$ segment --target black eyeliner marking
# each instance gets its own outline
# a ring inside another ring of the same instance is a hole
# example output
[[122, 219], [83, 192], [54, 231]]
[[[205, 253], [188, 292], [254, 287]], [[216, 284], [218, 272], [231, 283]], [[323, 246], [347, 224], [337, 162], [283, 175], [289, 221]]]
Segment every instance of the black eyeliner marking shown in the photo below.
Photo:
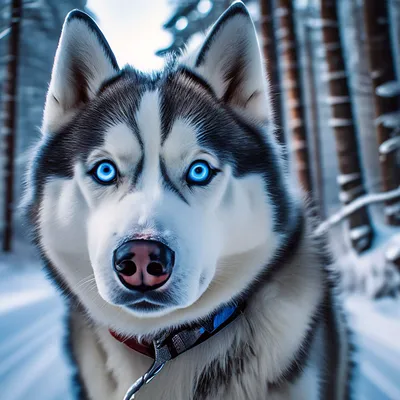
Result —
[[160, 168], [162, 176], [167, 187], [168, 188], [173, 192], [179, 196], [182, 201], [189, 205], [188, 201], [186, 199], [176, 186], [173, 183], [170, 179], [167, 173], [164, 161], [160, 157]]
[[137, 186], [137, 184], [139, 180], [139, 178], [143, 171], [144, 161], [144, 153], [142, 153], [142, 156], [137, 165], [134, 176], [132, 182], [133, 186]]

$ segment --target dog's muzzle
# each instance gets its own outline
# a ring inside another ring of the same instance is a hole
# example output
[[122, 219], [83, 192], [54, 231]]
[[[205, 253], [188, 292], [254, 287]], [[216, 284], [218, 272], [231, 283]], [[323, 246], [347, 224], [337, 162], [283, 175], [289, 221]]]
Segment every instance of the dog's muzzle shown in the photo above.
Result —
[[121, 245], [115, 250], [113, 260], [113, 267], [123, 285], [129, 289], [134, 291], [145, 292], [162, 287], [168, 280], [171, 276], [175, 261], [175, 253], [167, 246], [159, 241], [145, 240], [131, 240]]

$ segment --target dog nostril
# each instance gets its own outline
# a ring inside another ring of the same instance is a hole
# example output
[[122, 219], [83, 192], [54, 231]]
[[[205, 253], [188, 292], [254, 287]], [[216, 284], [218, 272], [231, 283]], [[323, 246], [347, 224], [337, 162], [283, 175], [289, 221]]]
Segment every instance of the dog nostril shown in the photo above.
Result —
[[160, 276], [165, 274], [166, 273], [164, 268], [163, 265], [157, 262], [151, 262], [147, 267], [147, 271], [150, 275], [155, 276]]
[[116, 270], [121, 273], [125, 275], [130, 276], [135, 274], [137, 270], [136, 264], [131, 260], [125, 260], [123, 261], [122, 261], [116, 265]]

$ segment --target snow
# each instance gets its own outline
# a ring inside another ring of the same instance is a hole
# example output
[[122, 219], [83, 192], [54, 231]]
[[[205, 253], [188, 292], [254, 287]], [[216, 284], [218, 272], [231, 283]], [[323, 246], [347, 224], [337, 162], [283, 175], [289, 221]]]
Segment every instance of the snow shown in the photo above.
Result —
[[350, 230], [350, 238], [353, 240], [358, 240], [365, 236], [370, 234], [371, 230], [370, 226], [366, 225], [362, 225], [364, 226], [359, 226], [354, 228]]
[[45, 278], [39, 264], [34, 257], [30, 258], [20, 259], [14, 256], [8, 257], [1, 255], [0, 260], [0, 319], [0, 376], [1, 398], [7, 400], [37, 399], [44, 400], [74, 400], [71, 378], [71, 371], [64, 349], [64, 326], [63, 319], [66, 314], [61, 300], [53, 288]]
[[328, 96], [327, 99], [327, 104], [332, 105], [349, 103], [351, 100], [349, 96]]
[[379, 146], [379, 150], [380, 154], [387, 154], [397, 150], [400, 149], [400, 138], [399, 136], [388, 139]]
[[344, 70], [341, 71], [329, 72], [324, 73], [322, 78], [324, 82], [327, 82], [333, 80], [346, 78], [347, 76], [347, 72]]
[[334, 118], [330, 118], [329, 121], [329, 126], [333, 128], [339, 127], [343, 127], [352, 126], [354, 123], [352, 119]]
[[4, 38], [10, 33], [11, 29], [12, 28], [6, 28], [5, 30], [0, 33], [0, 40]]
[[395, 215], [400, 213], [400, 202], [398, 202], [398, 203], [385, 206], [385, 207], [384, 211], [385, 215]]
[[342, 186], [354, 181], [360, 179], [361, 175], [360, 173], [352, 173], [348, 174], [342, 174], [338, 175], [337, 179], [337, 183]]
[[361, 399], [366, 400], [372, 399], [377, 400], [388, 399], [395, 400], [400, 399], [400, 387], [399, 383], [400, 365], [400, 343], [398, 339], [400, 332], [400, 301], [391, 299], [384, 299], [377, 301], [367, 301], [363, 296], [353, 296], [346, 299], [345, 304], [351, 326], [355, 334], [355, 345], [362, 350], [357, 352], [355, 357], [358, 364], [359, 375], [357, 380], [355, 400]]
[[385, 254], [386, 259], [393, 262], [399, 259], [400, 259], [400, 242], [399, 244], [395, 244], [388, 247]]
[[400, 95], [400, 81], [391, 81], [385, 83], [381, 85], [376, 88], [376, 93], [378, 96], [385, 97], [394, 97]]
[[391, 200], [396, 198], [400, 198], [400, 188], [387, 192], [379, 193], [372, 193], [364, 195], [356, 199], [349, 204], [342, 208], [337, 212], [324, 221], [319, 225], [315, 231], [315, 235], [318, 236], [323, 234], [327, 232], [329, 228], [337, 224], [360, 208], [375, 203]]
[[382, 124], [387, 128], [398, 128], [400, 125], [400, 111], [396, 111], [382, 115], [376, 119], [376, 124]]

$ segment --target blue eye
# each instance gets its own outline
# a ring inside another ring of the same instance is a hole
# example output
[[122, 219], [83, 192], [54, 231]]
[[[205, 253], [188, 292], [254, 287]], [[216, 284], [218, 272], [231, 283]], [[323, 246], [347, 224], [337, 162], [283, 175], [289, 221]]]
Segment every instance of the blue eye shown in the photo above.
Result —
[[206, 161], [199, 160], [192, 163], [188, 171], [186, 179], [189, 184], [196, 185], [205, 185], [209, 183], [214, 175], [214, 171]]
[[113, 163], [112, 163], [108, 161], [103, 161], [98, 164], [97, 164], [92, 173], [94, 177], [99, 183], [104, 184], [110, 184], [114, 182], [117, 177], [117, 170]]

